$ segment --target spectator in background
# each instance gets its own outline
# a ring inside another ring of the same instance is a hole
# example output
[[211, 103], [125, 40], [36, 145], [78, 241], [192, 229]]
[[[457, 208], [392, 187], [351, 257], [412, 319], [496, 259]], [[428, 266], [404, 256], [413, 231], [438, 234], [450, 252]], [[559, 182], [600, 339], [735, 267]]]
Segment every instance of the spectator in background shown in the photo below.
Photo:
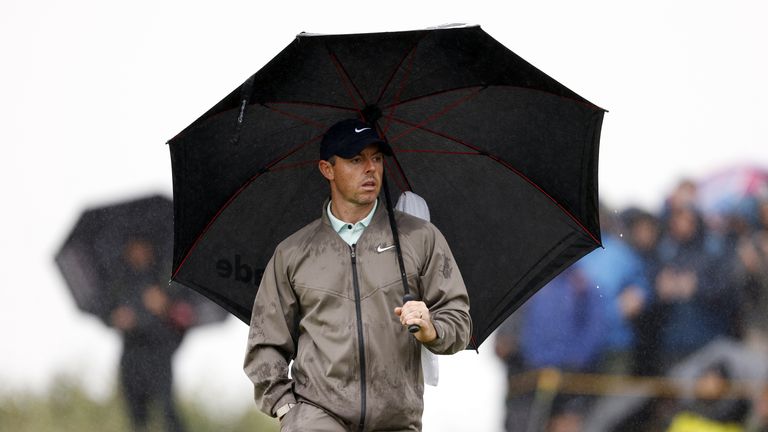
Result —
[[620, 218], [623, 229], [624, 235], [623, 239], [641, 260], [645, 275], [646, 281], [653, 282], [660, 267], [660, 259], [658, 255], [658, 244], [661, 230], [659, 218], [651, 213], [635, 207], [630, 207], [622, 212]]
[[650, 289], [640, 257], [626, 244], [619, 237], [616, 217], [604, 208], [601, 208], [602, 239], [604, 248], [598, 249], [581, 259], [579, 263], [587, 278], [596, 284], [594, 288], [602, 297], [601, 304], [604, 310], [606, 340], [597, 372], [613, 374], [629, 374], [634, 371], [633, 358], [636, 341], [634, 322], [644, 309], [650, 296]]
[[[496, 356], [504, 363], [507, 373], [507, 383], [511, 386], [511, 380], [520, 374], [526, 371], [520, 348], [520, 332], [523, 319], [522, 319], [526, 305], [523, 305], [502, 323], [495, 333], [494, 346]], [[510, 386], [505, 397], [505, 408], [504, 427], [507, 432], [523, 431], [527, 428], [529, 411], [531, 407], [531, 398], [516, 388]]]
[[692, 207], [696, 205], [697, 191], [697, 185], [693, 180], [686, 178], [682, 178], [677, 184], [664, 202], [660, 217], [662, 223], [666, 223], [672, 212], [675, 209], [687, 207]]
[[150, 408], [153, 402], [159, 403], [166, 431], [179, 432], [184, 430], [173, 400], [172, 391], [172, 356], [182, 341], [185, 331], [192, 323], [191, 307], [182, 302], [174, 302], [165, 289], [167, 276], [152, 243], [145, 239], [136, 238], [128, 242], [123, 252], [124, 268], [114, 270], [120, 273], [120, 285], [116, 291], [121, 296], [115, 299], [115, 304], [111, 314], [112, 324], [122, 332], [123, 346], [120, 362], [120, 381], [134, 431], [147, 431], [149, 427]]
[[747, 426], [746, 430], [749, 432], [768, 432], [768, 385], [766, 385], [757, 397], [752, 401], [753, 405], [750, 417], [747, 422]]
[[603, 305], [604, 300], [595, 288], [595, 283], [588, 278], [578, 262], [564, 271], [545, 286], [530, 299], [525, 310], [521, 331], [521, 353], [525, 367], [534, 369], [550, 367], [573, 372], [593, 372], [605, 340], [606, 323]]
[[665, 370], [718, 336], [728, 334], [731, 329], [735, 311], [734, 302], [735, 298], [726, 290], [723, 276], [724, 270], [718, 261], [718, 257], [706, 249], [706, 231], [702, 219], [696, 210], [690, 205], [669, 207], [664, 234], [659, 242], [659, 256], [662, 264], [655, 280], [655, 297], [661, 312], [659, 339], [661, 367]]
[[730, 432], [743, 432], [750, 406], [749, 401], [736, 394], [731, 387], [730, 381], [733, 375], [724, 363], [716, 363], [705, 369], [696, 379], [693, 399], [682, 402], [680, 408], [671, 420], [667, 432], [691, 432], [695, 431]]
[[[629, 208], [622, 212], [621, 218], [625, 234], [624, 239], [629, 247], [634, 251], [641, 261], [645, 277], [651, 288], [661, 266], [661, 262], [658, 254], [658, 244], [660, 236], [660, 223], [658, 218], [654, 215], [638, 208]], [[641, 375], [656, 375], [661, 374], [658, 343], [664, 309], [664, 305], [655, 301], [655, 294], [652, 289], [647, 299], [645, 307], [634, 321], [636, 341], [633, 358], [634, 368], [633, 373]]]
[[[606, 328], [604, 301], [594, 282], [588, 278], [578, 262], [557, 276], [532, 297], [525, 306], [522, 321], [520, 344], [524, 367], [531, 369], [554, 368], [567, 372], [582, 373], [595, 372], [605, 340]], [[591, 398], [560, 394], [548, 403], [542, 403], [542, 395], [537, 395], [530, 412], [528, 430], [539, 430], [546, 428], [553, 430], [568, 430], [579, 425], [586, 414]], [[580, 404], [584, 409], [577, 413], [564, 408]], [[550, 409], [552, 413], [552, 418], [543, 417]]]
[[753, 233], [746, 233], [739, 238], [735, 246], [736, 256], [734, 267], [731, 276], [731, 285], [740, 295], [741, 301], [740, 306], [742, 322], [743, 339], [750, 348], [768, 352], [768, 199], [758, 203], [758, 225]]
[[554, 407], [550, 418], [546, 425], [545, 432], [584, 432], [584, 420], [585, 412], [588, 408], [583, 399], [571, 399], [570, 401], [558, 405]]

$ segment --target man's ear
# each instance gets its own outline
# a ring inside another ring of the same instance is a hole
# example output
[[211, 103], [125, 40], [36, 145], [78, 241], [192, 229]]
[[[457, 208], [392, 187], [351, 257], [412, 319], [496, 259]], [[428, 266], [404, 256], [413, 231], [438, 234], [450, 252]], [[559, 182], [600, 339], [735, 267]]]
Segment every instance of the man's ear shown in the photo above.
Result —
[[334, 175], [333, 166], [328, 161], [324, 160], [320, 160], [318, 164], [318, 167], [321, 173], [328, 181], [332, 181], [334, 179]]

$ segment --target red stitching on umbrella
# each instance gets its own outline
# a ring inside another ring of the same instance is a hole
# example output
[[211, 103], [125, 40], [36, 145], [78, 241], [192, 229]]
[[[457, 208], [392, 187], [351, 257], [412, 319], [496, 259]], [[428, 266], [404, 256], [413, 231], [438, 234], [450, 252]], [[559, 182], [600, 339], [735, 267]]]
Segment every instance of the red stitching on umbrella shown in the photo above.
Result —
[[[400, 183], [397, 183], [397, 178], [393, 177], [396, 182], [396, 186], [402, 191], [408, 190], [413, 191], [412, 186], [405, 173], [395, 154], [393, 154], [392, 157], [394, 161], [398, 172], [405, 185], [401, 185]], [[386, 132], [381, 130], [380, 125], [377, 125], [377, 129], [379, 132], [380, 136], [388, 142], [389, 141], [386, 137]]]
[[[446, 106], [441, 110], [433, 114], [417, 124], [411, 125], [412, 127], [392, 139], [391, 142], [395, 142], [400, 139], [410, 134], [418, 129], [425, 130], [423, 126], [442, 117], [452, 110], [465, 103], [477, 95], [484, 88], [480, 87], [473, 92], [459, 99]], [[397, 121], [407, 124], [409, 123], [392, 116], [391, 119]]]
[[395, 103], [391, 105], [389, 112], [385, 117], [388, 120], [384, 129], [384, 134], [388, 131], [391, 124], [391, 119], [394, 115], [396, 109], [399, 105], [398, 102], [407, 82], [410, 78], [413, 67], [414, 60], [415, 56], [415, 45], [413, 51], [414, 55], [411, 55], [409, 65], [405, 75], [402, 80], [400, 87], [397, 92], [394, 98]]
[[475, 351], [479, 354], [478, 346], [476, 336], [473, 334], [471, 337], [470, 345], [469, 346], [475, 349]]
[[[425, 33], [414, 42], [414, 44], [405, 56], [400, 61], [391, 74], [389, 79], [381, 91], [376, 103], [379, 104], [390, 84], [393, 80], [397, 72], [408, 57], [410, 60], [408, 66], [399, 88], [394, 97], [394, 103], [390, 107], [390, 113], [384, 117], [388, 119], [393, 116], [396, 108], [399, 104], [400, 97], [406, 85], [410, 78], [413, 67], [415, 57], [416, 49], [426, 35]], [[392, 122], [388, 120], [383, 130], [383, 134], [386, 134]]]
[[326, 46], [328, 53], [338, 72], [342, 79], [342, 81], [346, 90], [362, 119], [362, 113], [359, 104], [350, 88], [356, 92], [362, 102], [363, 106], [365, 106], [365, 100], [362, 94], [354, 83], [344, 67], [336, 55], [331, 51], [330, 47]]
[[[394, 175], [391, 177], [394, 181], [397, 188], [402, 192], [408, 190], [412, 190], [408, 181], [404, 174], [402, 169], [396, 159], [394, 158], [397, 169], [392, 168], [393, 173], [397, 172], [401, 175], [399, 177]], [[389, 170], [387, 160], [385, 160], [385, 174]]]
[[596, 245], [600, 246], [601, 242], [581, 223], [575, 215], [574, 215], [537, 184], [506, 161], [502, 160], [497, 156], [488, 154], [488, 157], [490, 157], [509, 169], [538, 190], [555, 204], [581, 228], [595, 243]]
[[[395, 103], [398, 105], [402, 105], [413, 102], [433, 97], [440, 95], [472, 89], [482, 89], [486, 87], [478, 85], [472, 85], [470, 86], [460, 87], [449, 89], [442, 90], [431, 93], [413, 97], [413, 98], [402, 101]], [[386, 109], [391, 108], [391, 104], [383, 108]]]
[[[449, 140], [467, 147], [472, 149], [480, 153], [485, 153], [478, 147], [474, 146], [459, 139], [448, 135], [444, 133], [429, 129], [423, 126], [424, 122], [418, 124], [399, 118], [393, 117], [393, 120], [411, 127], [407, 132], [413, 131], [417, 129]], [[399, 152], [403, 150], [398, 149]]]
[[426, 35], [426, 32], [414, 42], [414, 44], [411, 48], [407, 53], [400, 61], [394, 69], [391, 74], [387, 82], [382, 89], [376, 101], [377, 105], [380, 102], [388, 87], [394, 78], [397, 72], [401, 66], [410, 55], [411, 57], [411, 66], [413, 62], [413, 58], [412, 54], [414, 53], [416, 48]]

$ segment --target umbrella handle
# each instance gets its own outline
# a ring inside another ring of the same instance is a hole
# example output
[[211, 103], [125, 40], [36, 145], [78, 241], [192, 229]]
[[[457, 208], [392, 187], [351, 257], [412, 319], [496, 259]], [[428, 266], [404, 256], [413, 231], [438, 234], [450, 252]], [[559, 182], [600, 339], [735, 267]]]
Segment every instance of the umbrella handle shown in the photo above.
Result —
[[[384, 175], [383, 180], [383, 187], [385, 194], [388, 216], [393, 236], [393, 240], [395, 245], [397, 258], [404, 292], [403, 300], [403, 304], [417, 299], [411, 293], [410, 295], [401, 249], [397, 227], [395, 220], [394, 211], [392, 206], [392, 202], [386, 178]], [[419, 332], [421, 327], [415, 324], [408, 325], [408, 331], [413, 334]]]
[[[416, 333], [420, 330], [420, 326], [416, 324], [412, 324], [408, 326], [408, 329], [409, 333]], [[417, 299], [411, 294], [405, 294], [403, 298], [403, 304], [407, 303], [409, 301], [414, 301]]]

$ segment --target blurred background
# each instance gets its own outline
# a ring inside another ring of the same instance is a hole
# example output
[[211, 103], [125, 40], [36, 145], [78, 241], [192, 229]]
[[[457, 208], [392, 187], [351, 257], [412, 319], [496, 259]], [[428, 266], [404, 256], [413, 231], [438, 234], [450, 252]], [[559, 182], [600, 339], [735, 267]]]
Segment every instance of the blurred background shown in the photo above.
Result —
[[[666, 239], [666, 249], [653, 248], [655, 267], [643, 265], [644, 293], [621, 303], [631, 315], [632, 345], [608, 368], [605, 340], [596, 341], [583, 364], [536, 357], [535, 347], [525, 355], [524, 330], [540, 312], [533, 301], [509, 326], [507, 347], [491, 337], [479, 350], [441, 359], [441, 384], [426, 389], [424, 431], [501, 431], [518, 403], [528, 415], [521, 430], [581, 430], [589, 420], [607, 429], [645, 408], [671, 421], [681, 410], [678, 402], [650, 406], [640, 401], [659, 396], [673, 402], [685, 396], [674, 380], [653, 381], [650, 377], [704, 377], [708, 373], [738, 381], [728, 365], [743, 364], [708, 353], [700, 368], [680, 366], [683, 359], [718, 340], [725, 351], [746, 350], [746, 363], [755, 358], [744, 344], [760, 320], [731, 318], [760, 316], [760, 293], [724, 277], [743, 271], [766, 272], [757, 234], [766, 230], [766, 215], [759, 219], [759, 188], [743, 178], [759, 178], [768, 167], [768, 82], [768, 61], [764, 53], [766, 4], [756, 1], [649, 1], [637, 3], [602, 1], [490, 2], [391, 1], [386, 3], [332, 2], [148, 2], [6, 0], [0, 8], [0, 194], [2, 198], [0, 263], [0, 430], [130, 430], [117, 387], [121, 335], [97, 318], [79, 311], [54, 262], [54, 256], [85, 209], [154, 194], [172, 195], [169, 151], [164, 143], [270, 60], [300, 32], [341, 33], [406, 30], [457, 22], [477, 24], [517, 54], [590, 101], [609, 110], [604, 120], [600, 161], [600, 191], [607, 228], [621, 245], [632, 247], [629, 228], [639, 215], [650, 214], [658, 229], [654, 245], [663, 243], [673, 224], [695, 222], [705, 259], [680, 257], [682, 238]], [[248, 328], [234, 318], [189, 330], [173, 356], [174, 390], [189, 430], [269, 430], [253, 406], [251, 385], [241, 369]], [[698, 328], [695, 312], [711, 318], [721, 312], [732, 327], [713, 328], [696, 339], [685, 331], [675, 334], [690, 345], [685, 353], [661, 349], [680, 344], [651, 324], [684, 315], [692, 320], [674, 324], [683, 328]], [[646, 393], [632, 397], [635, 406], [606, 407], [599, 397], [623, 390], [622, 383], [643, 384]], [[601, 286], [586, 268], [559, 285], [600, 293]], [[687, 274], [681, 263], [707, 261], [720, 277]], [[614, 296], [598, 294], [596, 309], [610, 310], [623, 288]], [[598, 419], [568, 418], [567, 413], [588, 411], [604, 413]], [[730, 197], [743, 191], [756, 199], [729, 203], [718, 190]], [[623, 381], [597, 385], [597, 376], [624, 376]], [[737, 394], [753, 411], [758, 401], [744, 391]], [[744, 219], [723, 218], [721, 209], [729, 209]], [[747, 167], [751, 174], [720, 175]], [[549, 421], [560, 412], [565, 420]], [[704, 294], [705, 305], [693, 300]], [[638, 363], [653, 370], [637, 370]]]

